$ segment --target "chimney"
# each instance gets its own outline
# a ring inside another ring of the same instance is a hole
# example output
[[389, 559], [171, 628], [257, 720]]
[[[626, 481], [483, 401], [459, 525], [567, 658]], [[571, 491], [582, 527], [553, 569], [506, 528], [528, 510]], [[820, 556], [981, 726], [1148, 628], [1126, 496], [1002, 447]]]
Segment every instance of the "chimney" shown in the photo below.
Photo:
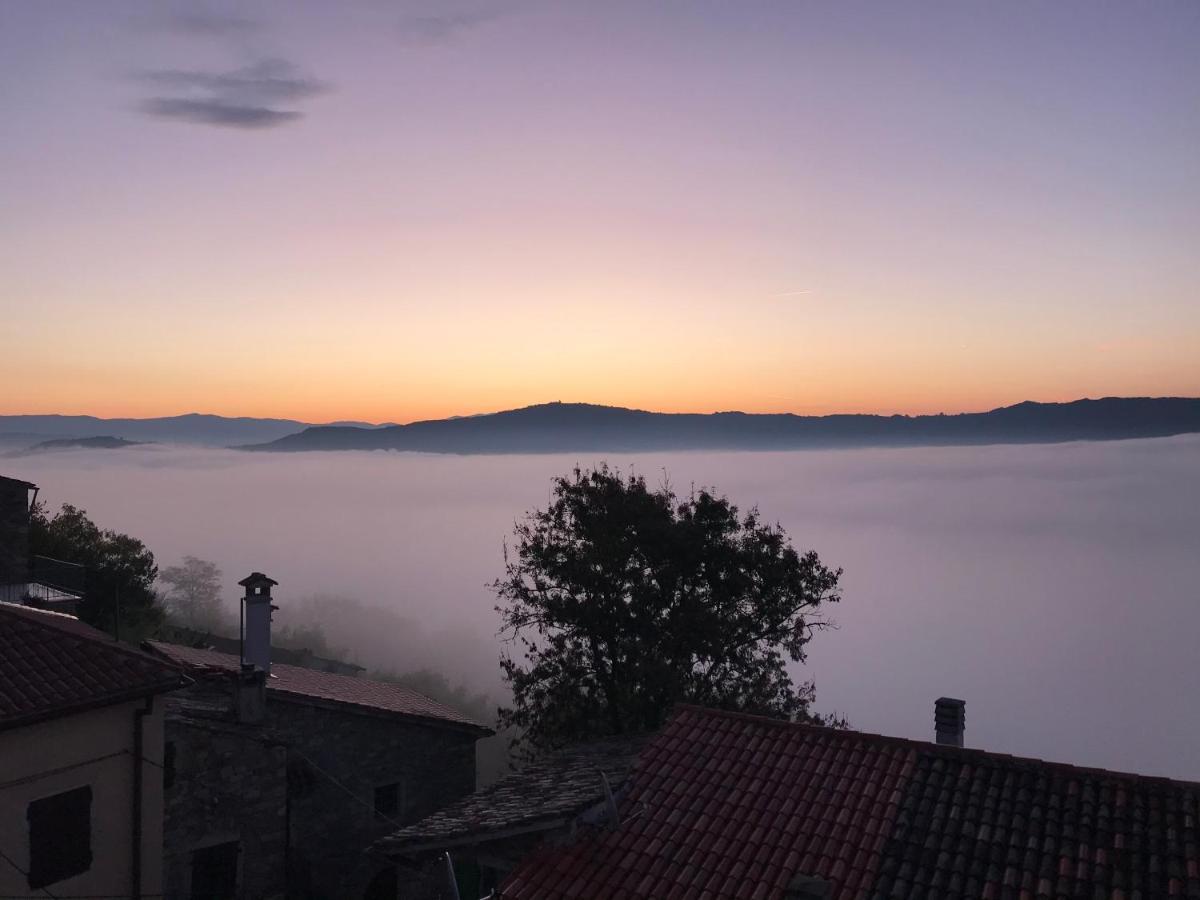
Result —
[[828, 900], [832, 895], [832, 882], [813, 876], [797, 874], [789, 881], [784, 891], [784, 900]]
[[245, 595], [243, 599], [243, 627], [242, 664], [252, 666], [266, 674], [270, 673], [272, 611], [278, 608], [271, 603], [271, 589], [277, 582], [258, 571], [237, 583], [245, 588]]
[[935, 723], [936, 743], [942, 745], [962, 747], [965, 728], [965, 701], [952, 698], [942, 697], [935, 700]]
[[236, 717], [238, 722], [256, 724], [262, 722], [265, 716], [266, 695], [265, 694], [267, 673], [245, 662], [239, 672], [236, 690]]
[[[0, 585], [24, 585], [31, 580], [29, 537], [31, 522], [30, 490], [36, 502], [37, 487], [31, 483], [0, 475]], [[10, 597], [5, 593], [0, 593], [0, 599], [11, 599], [20, 600], [20, 596]]]

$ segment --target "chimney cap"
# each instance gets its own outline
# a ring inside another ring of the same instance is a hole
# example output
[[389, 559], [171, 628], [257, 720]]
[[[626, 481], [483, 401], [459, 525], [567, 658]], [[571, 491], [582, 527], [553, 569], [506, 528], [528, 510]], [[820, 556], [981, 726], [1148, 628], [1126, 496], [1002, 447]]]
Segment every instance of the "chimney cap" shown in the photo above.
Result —
[[250, 587], [254, 587], [262, 585], [277, 586], [278, 582], [272, 579], [260, 572], [252, 572], [250, 575], [238, 582], [239, 586]]
[[956, 698], [940, 697], [935, 702], [935, 741], [940, 745], [945, 745], [962, 747], [965, 728], [965, 701]]

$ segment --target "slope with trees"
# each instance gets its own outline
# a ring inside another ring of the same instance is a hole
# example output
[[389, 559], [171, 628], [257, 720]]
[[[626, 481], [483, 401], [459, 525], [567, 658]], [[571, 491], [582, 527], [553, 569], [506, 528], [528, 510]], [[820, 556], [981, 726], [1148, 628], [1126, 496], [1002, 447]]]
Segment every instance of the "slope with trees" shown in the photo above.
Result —
[[142, 541], [129, 535], [100, 527], [89, 518], [85, 510], [66, 503], [51, 517], [43, 504], [35, 504], [31, 512], [30, 549], [33, 554], [85, 567], [84, 598], [78, 609], [78, 615], [82, 620], [99, 628], [133, 639], [150, 634], [164, 619], [154, 588], [158, 571], [154, 556]]

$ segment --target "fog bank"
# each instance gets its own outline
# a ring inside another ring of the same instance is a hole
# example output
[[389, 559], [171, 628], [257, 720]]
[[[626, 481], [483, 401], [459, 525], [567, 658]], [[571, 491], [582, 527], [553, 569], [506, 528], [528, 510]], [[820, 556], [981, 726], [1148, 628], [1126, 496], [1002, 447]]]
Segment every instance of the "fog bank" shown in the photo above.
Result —
[[[844, 601], [830, 611], [840, 628], [816, 636], [802, 677], [816, 678], [818, 709], [843, 713], [860, 729], [930, 739], [933, 700], [942, 693], [967, 699], [967, 744], [1005, 752], [1178, 777], [1200, 778], [1200, 668], [1195, 661], [1200, 612], [1200, 437], [1048, 446], [770, 453], [608, 454], [607, 462], [660, 481], [664, 471], [677, 491], [707, 485], [783, 524], [799, 549], [815, 548], [827, 564], [844, 567]], [[142, 537], [165, 566], [189, 554], [218, 562], [233, 600], [238, 579], [256, 568], [277, 579], [281, 624], [289, 622], [288, 603], [318, 594], [357, 598], [330, 621], [332, 643], [350, 644], [364, 664], [401, 670], [434, 666], [479, 688], [497, 689], [494, 601], [486, 585], [500, 574], [502, 542], [523, 511], [547, 504], [551, 476], [602, 461], [585, 455], [473, 457], [372, 453], [272, 455], [150, 446], [113, 451], [70, 451], [8, 461], [2, 473], [34, 481], [52, 509], [66, 501], [85, 508], [99, 524]]]

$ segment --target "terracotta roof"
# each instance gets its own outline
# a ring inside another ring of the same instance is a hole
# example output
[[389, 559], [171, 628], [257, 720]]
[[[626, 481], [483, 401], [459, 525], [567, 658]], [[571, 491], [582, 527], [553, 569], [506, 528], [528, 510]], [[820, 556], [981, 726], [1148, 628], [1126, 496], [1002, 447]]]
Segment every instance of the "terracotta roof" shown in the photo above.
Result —
[[0, 729], [14, 727], [178, 688], [186, 682], [178, 669], [134, 648], [115, 642], [112, 637], [67, 615], [0, 602]]
[[[347, 705], [375, 712], [389, 713], [472, 729], [485, 734], [493, 733], [491, 729], [452, 708], [398, 684], [326, 672], [294, 665], [272, 663], [267, 685], [268, 692], [302, 700], [315, 700]], [[153, 652], [194, 671], [237, 673], [241, 667], [239, 657], [233, 654], [148, 640], [145, 645]]]
[[649, 735], [616, 737], [574, 746], [527, 765], [517, 771], [410, 826], [401, 829], [378, 841], [371, 849], [392, 856], [406, 856], [466, 843], [474, 844], [513, 834], [536, 832], [565, 825], [577, 814], [603, 800], [604, 792], [599, 772], [604, 772], [613, 791], [618, 793], [640, 749], [649, 739]]
[[546, 846], [525, 858], [501, 888], [504, 900], [556, 900], [570, 897], [780, 900], [805, 895], [788, 889], [809, 876], [828, 881], [834, 900], [854, 898], [984, 898], [990, 900], [1082, 897], [1112, 899], [1200, 897], [1200, 784], [1129, 775], [682, 706], [640, 757], [621, 805], [622, 824], [614, 830], [588, 829], [581, 839], [564, 847]]

